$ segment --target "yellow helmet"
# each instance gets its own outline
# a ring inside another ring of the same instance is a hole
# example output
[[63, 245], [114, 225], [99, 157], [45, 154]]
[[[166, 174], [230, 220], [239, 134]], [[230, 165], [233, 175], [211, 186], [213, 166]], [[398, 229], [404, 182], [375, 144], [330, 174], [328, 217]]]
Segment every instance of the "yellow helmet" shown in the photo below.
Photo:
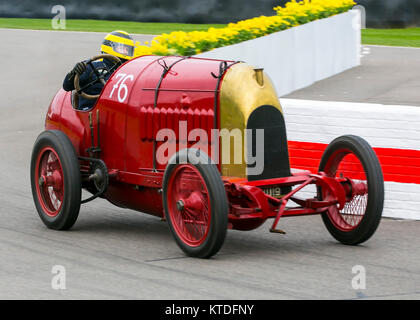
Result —
[[101, 46], [101, 51], [104, 53], [110, 54], [117, 57], [128, 60], [132, 59], [134, 55], [134, 41], [130, 35], [130, 34], [124, 31], [116, 30], [106, 35]]

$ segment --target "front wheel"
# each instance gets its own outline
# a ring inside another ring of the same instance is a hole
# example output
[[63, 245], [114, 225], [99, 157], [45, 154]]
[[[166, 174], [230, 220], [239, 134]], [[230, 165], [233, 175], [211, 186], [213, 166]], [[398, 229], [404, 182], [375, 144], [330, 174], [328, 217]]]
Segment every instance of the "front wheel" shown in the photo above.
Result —
[[81, 177], [78, 159], [73, 146], [68, 137], [61, 131], [52, 130], [41, 133], [37, 139], [33, 148], [31, 163], [31, 180], [32, 192], [37, 211], [41, 219], [48, 228], [59, 230], [66, 230], [71, 228], [76, 221], [79, 213], [81, 202]]
[[170, 229], [179, 247], [189, 256], [203, 258], [209, 258], [218, 252], [222, 245], [226, 236], [228, 220], [228, 206], [226, 192], [219, 172], [216, 165], [212, 163], [207, 155], [195, 149], [184, 149], [172, 157], [165, 171], [163, 185], [163, 200], [166, 218]]
[[[331, 142], [326, 149], [322, 157], [319, 168], [319, 172], [324, 172], [327, 176], [332, 177], [339, 178], [346, 181], [342, 183], [345, 188], [347, 195], [347, 201], [343, 209], [339, 210], [337, 206], [330, 207], [322, 216], [325, 226], [334, 238], [344, 244], [351, 245], [356, 245], [366, 241], [373, 235], [379, 225], [382, 214], [384, 199], [384, 185], [383, 176], [380, 164], [375, 153], [369, 144], [363, 139], [357, 136], [347, 135], [338, 138]], [[322, 199], [327, 197], [326, 191], [318, 188], [318, 197]]]

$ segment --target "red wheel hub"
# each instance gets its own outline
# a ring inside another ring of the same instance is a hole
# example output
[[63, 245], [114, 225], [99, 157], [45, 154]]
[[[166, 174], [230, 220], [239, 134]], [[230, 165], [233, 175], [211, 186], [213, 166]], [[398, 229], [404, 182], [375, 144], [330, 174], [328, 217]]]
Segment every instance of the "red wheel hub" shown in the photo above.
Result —
[[190, 164], [184, 164], [176, 167], [173, 171], [168, 182], [168, 190], [166, 199], [171, 222], [176, 233], [183, 242], [192, 247], [201, 245], [205, 240], [209, 231], [211, 212], [209, 193], [204, 180], [197, 168]]
[[35, 171], [35, 178], [38, 182], [36, 189], [39, 202], [45, 214], [51, 217], [57, 216], [61, 209], [64, 198], [64, 180], [62, 166], [56, 151], [49, 147], [44, 147], [40, 152], [37, 159]]

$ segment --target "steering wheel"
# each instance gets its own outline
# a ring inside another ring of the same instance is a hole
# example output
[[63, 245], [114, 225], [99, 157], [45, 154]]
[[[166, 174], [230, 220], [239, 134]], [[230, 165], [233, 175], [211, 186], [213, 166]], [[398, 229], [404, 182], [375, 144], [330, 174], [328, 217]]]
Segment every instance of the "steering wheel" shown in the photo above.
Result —
[[92, 62], [102, 59], [106, 59], [111, 60], [115, 62], [108, 72], [112, 71], [116, 67], [121, 64], [121, 60], [117, 57], [109, 54], [102, 54], [93, 57], [85, 62], [91, 66], [96, 76], [96, 79], [87, 84], [80, 88], [80, 75], [75, 73], [74, 80], [74, 85], [77, 95], [90, 100], [96, 99], [101, 95], [99, 94], [95, 95], [91, 95], [84, 92], [87, 89], [99, 82], [105, 85], [106, 81], [105, 82], [105, 77], [106, 73], [100, 72], [100, 69], [95, 67]]

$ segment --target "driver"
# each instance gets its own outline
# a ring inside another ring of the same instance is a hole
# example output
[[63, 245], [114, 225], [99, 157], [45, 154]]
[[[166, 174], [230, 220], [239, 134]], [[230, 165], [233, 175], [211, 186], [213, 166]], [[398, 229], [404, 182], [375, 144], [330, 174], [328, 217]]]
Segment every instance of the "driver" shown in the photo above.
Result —
[[[124, 31], [117, 30], [110, 33], [103, 40], [101, 47], [101, 54], [110, 54], [119, 58], [123, 63], [133, 58], [134, 52], [134, 42], [130, 34]], [[66, 91], [71, 91], [75, 89], [74, 84], [74, 78], [75, 74], [79, 74], [80, 78], [80, 88], [82, 88], [88, 84], [98, 79], [92, 67], [85, 61], [78, 62], [66, 76], [63, 83], [63, 89]], [[119, 65], [113, 61], [106, 59], [102, 59], [91, 63], [100, 74], [104, 75], [104, 80], [107, 81], [111, 75]], [[95, 95], [100, 94], [103, 86], [99, 81], [83, 90], [86, 94]], [[80, 110], [87, 110], [93, 107], [95, 100], [89, 100], [80, 96], [78, 108]]]

